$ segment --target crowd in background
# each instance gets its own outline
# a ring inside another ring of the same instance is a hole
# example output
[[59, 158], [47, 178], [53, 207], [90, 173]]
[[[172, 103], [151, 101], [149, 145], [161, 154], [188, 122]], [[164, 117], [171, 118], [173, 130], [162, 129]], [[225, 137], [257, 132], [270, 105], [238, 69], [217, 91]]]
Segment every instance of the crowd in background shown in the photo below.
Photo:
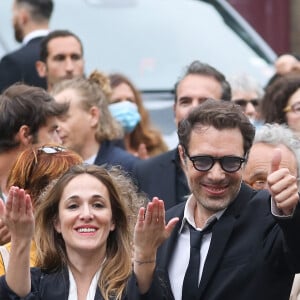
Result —
[[[187, 66], [178, 66], [179, 79], [174, 84], [174, 120], [178, 135], [178, 147], [170, 149], [161, 132], [152, 122], [144, 103], [142, 94], [123, 69], [119, 73], [105, 74], [100, 69], [85, 75], [84, 45], [76, 33], [66, 30], [50, 30], [49, 23], [54, 6], [52, 0], [15, 0], [13, 7], [13, 23], [16, 40], [23, 43], [20, 48], [2, 57], [0, 66], [0, 246], [0, 299], [171, 299], [175, 300], [186, 299], [300, 299], [300, 279], [296, 273], [300, 273], [300, 208], [299, 203], [300, 139], [300, 63], [296, 55], [282, 54], [274, 63], [275, 73], [266, 86], [262, 86], [246, 72], [227, 78], [213, 66], [194, 57]], [[192, 239], [202, 233], [195, 245]]]

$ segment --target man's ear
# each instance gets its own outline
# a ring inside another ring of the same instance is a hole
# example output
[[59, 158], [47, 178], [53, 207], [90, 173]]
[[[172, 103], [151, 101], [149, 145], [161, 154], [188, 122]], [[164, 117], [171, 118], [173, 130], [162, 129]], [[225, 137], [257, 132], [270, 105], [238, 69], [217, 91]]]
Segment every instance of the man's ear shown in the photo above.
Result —
[[179, 144], [178, 147], [178, 151], [182, 167], [185, 169], [186, 165], [186, 159], [184, 150], [183, 146]]
[[33, 141], [33, 137], [31, 133], [30, 134], [30, 129], [28, 125], [22, 125], [19, 129], [18, 133], [17, 133], [16, 137], [20, 142], [21, 145], [26, 146], [31, 145]]
[[176, 124], [176, 103], [174, 103], [173, 106], [173, 114], [175, 122]]
[[27, 25], [31, 18], [27, 9], [23, 8], [20, 8], [18, 14], [18, 20], [21, 26], [23, 27]]
[[43, 62], [39, 60], [38, 59], [35, 64], [38, 75], [42, 78], [45, 78], [46, 76], [46, 64]]

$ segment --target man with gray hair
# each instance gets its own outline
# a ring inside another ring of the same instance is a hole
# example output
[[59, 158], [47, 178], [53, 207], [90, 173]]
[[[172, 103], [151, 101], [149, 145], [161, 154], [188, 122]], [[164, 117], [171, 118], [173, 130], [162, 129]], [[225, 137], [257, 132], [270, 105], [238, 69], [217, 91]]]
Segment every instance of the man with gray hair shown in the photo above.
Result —
[[269, 171], [269, 167], [271, 160], [270, 153], [276, 148], [280, 148], [282, 153], [282, 158], [280, 166], [282, 168], [288, 168], [292, 175], [299, 178], [300, 164], [300, 141], [296, 138], [291, 130], [286, 125], [272, 124], [265, 124], [256, 131], [254, 142], [250, 150], [248, 157], [247, 162], [243, 171], [243, 180], [252, 187], [257, 190], [267, 188], [267, 178]]
[[46, 82], [44, 78], [40, 78], [35, 67], [35, 63], [39, 58], [40, 48], [40, 44], [43, 37], [49, 33], [49, 21], [52, 14], [54, 4], [52, 0], [14, 0], [12, 9], [14, 33], [16, 41], [22, 43], [22, 47], [4, 56], [0, 62], [0, 93], [7, 87], [16, 82], [22, 82], [31, 85], [46, 88]]
[[260, 102], [264, 94], [263, 88], [260, 85], [256, 80], [256, 79], [247, 74], [243, 73], [244, 74], [238, 74], [229, 78], [229, 82], [231, 86], [232, 94], [232, 101], [239, 105], [245, 114], [256, 128], [260, 126], [258, 125], [262, 125], [262, 122], [259, 109], [260, 107]]
[[[299, 177], [300, 167], [300, 141], [296, 138], [291, 130], [287, 126], [279, 124], [265, 124], [256, 132], [253, 145], [250, 150], [246, 166], [243, 171], [243, 180], [252, 187], [257, 190], [267, 188], [267, 178], [269, 171], [269, 167], [271, 160], [270, 153], [276, 148], [281, 148], [282, 158], [280, 165], [280, 168], [288, 168], [291, 173], [296, 177]], [[290, 297], [290, 300], [296, 300], [299, 295], [300, 298], [300, 274], [296, 274], [293, 285]], [[299, 181], [298, 183], [298, 189], [299, 187]]]

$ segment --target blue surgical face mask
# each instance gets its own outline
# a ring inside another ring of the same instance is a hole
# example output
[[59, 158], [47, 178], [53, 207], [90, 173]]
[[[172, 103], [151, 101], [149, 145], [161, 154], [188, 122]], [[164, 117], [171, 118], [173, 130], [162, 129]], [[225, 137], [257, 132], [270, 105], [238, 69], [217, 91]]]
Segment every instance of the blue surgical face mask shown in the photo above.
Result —
[[140, 121], [141, 119], [138, 109], [136, 104], [128, 101], [122, 101], [120, 102], [114, 103], [109, 105], [109, 109], [112, 115], [122, 126], [126, 134], [127, 133], [131, 133], [135, 128]]

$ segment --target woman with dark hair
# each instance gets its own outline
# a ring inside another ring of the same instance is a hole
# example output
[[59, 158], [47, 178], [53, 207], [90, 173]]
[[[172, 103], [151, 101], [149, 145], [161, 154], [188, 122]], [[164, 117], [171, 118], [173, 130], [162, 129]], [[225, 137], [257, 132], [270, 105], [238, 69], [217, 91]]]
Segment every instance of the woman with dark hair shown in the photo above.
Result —
[[160, 132], [151, 126], [149, 114], [143, 104], [143, 101], [140, 93], [130, 80], [122, 74], [111, 74], [109, 77], [112, 90], [112, 94], [110, 98], [111, 104], [109, 107], [112, 114], [121, 124], [125, 132], [124, 143], [125, 149], [129, 152], [141, 158], [146, 158], [160, 154], [168, 150], [168, 148], [164, 141]]
[[300, 138], [300, 72], [294, 72], [278, 77], [272, 84], [267, 87], [266, 91], [261, 103], [261, 111], [262, 117], [266, 123], [272, 123], [285, 124]]

